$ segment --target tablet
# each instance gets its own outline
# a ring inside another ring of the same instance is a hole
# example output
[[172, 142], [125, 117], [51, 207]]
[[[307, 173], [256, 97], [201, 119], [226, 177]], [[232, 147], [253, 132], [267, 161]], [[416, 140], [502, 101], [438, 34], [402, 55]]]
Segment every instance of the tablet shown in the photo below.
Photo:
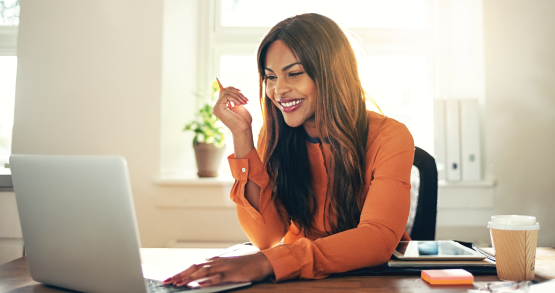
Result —
[[485, 256], [478, 252], [453, 241], [401, 241], [393, 253], [393, 256], [401, 260], [482, 260], [486, 258]]

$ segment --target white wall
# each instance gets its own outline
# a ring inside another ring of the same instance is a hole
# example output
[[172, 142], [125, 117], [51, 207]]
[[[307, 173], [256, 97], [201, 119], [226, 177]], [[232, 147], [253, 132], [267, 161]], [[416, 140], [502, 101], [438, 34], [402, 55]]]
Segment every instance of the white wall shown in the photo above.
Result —
[[[161, 247], [169, 240], [179, 237], [191, 239], [243, 239], [244, 235], [239, 227], [234, 208], [169, 208], [156, 206], [159, 194], [181, 194], [185, 196], [219, 198], [226, 195], [220, 187], [193, 188], [181, 187], [161, 187], [153, 183], [159, 172], [162, 150], [160, 142], [168, 126], [160, 121], [164, 103], [161, 92], [176, 100], [180, 92], [192, 92], [191, 82], [179, 79], [187, 75], [184, 71], [194, 72], [194, 64], [187, 64], [195, 54], [193, 45], [177, 44], [186, 58], [176, 60], [177, 66], [163, 69], [163, 52], [173, 51], [162, 46], [164, 5], [162, 1], [110, 0], [89, 1], [85, 4], [77, 1], [30, 1], [21, 2], [18, 53], [18, 70], [13, 138], [13, 154], [121, 154], [127, 159], [143, 247]], [[162, 81], [162, 75], [172, 71], [179, 73], [176, 80]], [[196, 7], [196, 1], [172, 1], [186, 7]], [[182, 117], [183, 121], [172, 122], [179, 132], [183, 123], [192, 117]], [[182, 81], [184, 88], [177, 87]]]
[[[455, 239], [475, 242], [481, 245], [490, 245], [490, 238], [486, 223], [492, 214], [521, 214], [537, 216], [541, 226], [538, 243], [542, 246], [555, 246], [555, 169], [555, 155], [552, 149], [555, 142], [555, 32], [555, 0], [474, 0], [464, 1], [468, 8], [482, 1], [483, 29], [483, 49], [485, 70], [471, 63], [463, 65], [477, 50], [468, 47], [468, 43], [480, 37], [477, 33], [469, 34], [472, 27], [468, 25], [466, 33], [457, 32], [455, 15], [468, 16], [468, 12], [457, 7], [458, 0], [439, 0], [440, 4], [448, 2], [457, 10], [451, 10], [451, 29], [456, 28], [451, 35], [451, 44], [443, 54], [450, 51], [451, 57], [448, 72], [449, 86], [441, 91], [455, 97], [474, 97], [479, 99], [482, 112], [482, 138], [484, 142], [484, 179], [494, 180], [495, 186], [478, 186], [458, 188], [454, 186], [440, 187], [439, 196], [438, 223], [436, 237], [440, 239]], [[478, 81], [484, 76], [482, 89]]]
[[537, 216], [541, 226], [538, 242], [540, 246], [555, 246], [555, 148], [555, 62], [555, 0], [484, 0], [486, 95], [486, 162], [488, 173], [496, 174], [495, 201], [497, 214], [527, 214]]

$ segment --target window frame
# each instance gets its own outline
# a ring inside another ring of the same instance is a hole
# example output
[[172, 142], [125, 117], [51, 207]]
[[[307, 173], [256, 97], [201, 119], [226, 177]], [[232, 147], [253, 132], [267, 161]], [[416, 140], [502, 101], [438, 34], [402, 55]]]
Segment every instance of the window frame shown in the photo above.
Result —
[[[0, 56], [17, 56], [17, 48], [18, 26], [0, 26]], [[11, 178], [11, 173], [10, 169], [5, 167], [4, 162], [0, 166], [0, 190], [12, 190], [13, 186]], [[7, 161], [6, 164], [9, 165]]]

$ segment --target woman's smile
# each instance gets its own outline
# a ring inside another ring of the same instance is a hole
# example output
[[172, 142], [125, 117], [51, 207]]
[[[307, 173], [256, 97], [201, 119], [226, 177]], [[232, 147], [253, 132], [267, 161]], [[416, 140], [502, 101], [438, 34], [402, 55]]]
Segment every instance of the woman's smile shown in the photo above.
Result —
[[281, 109], [283, 112], [290, 113], [295, 111], [301, 107], [303, 102], [306, 99], [287, 99], [286, 98], [278, 100], [278, 102], [281, 106]]

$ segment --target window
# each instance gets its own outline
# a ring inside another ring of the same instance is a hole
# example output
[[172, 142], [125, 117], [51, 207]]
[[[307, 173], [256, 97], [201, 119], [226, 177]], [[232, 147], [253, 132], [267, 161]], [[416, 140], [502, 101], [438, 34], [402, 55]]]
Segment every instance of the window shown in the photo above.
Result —
[[[213, 41], [207, 45], [212, 54], [208, 63], [213, 65], [212, 71], [206, 74], [219, 77], [224, 86], [232, 85], [242, 90], [249, 101], [248, 109], [253, 117], [253, 130], [256, 136], [262, 124], [262, 120], [258, 98], [258, 80], [255, 53], [259, 40], [276, 23], [288, 17], [303, 13], [314, 12], [328, 16], [338, 23], [352, 35], [355, 50], [360, 52], [358, 59], [360, 79], [365, 90], [375, 100], [386, 115], [404, 123], [412, 133], [416, 144], [433, 154], [433, 91], [436, 81], [434, 77], [434, 65], [436, 61], [434, 53], [434, 33], [432, 1], [422, 0], [371, 0], [346, 0], [341, 2], [341, 7], [349, 7], [353, 9], [337, 9], [337, 1], [296, 1], [292, 0], [280, 1], [278, 6], [275, 2], [248, 0], [219, 0], [215, 1], [211, 12], [214, 16]], [[233, 152], [232, 144], [228, 144], [227, 154]]]
[[0, 2], [0, 169], [9, 161], [11, 153], [11, 143], [13, 123], [16, 72], [17, 66], [16, 48], [17, 40], [17, 26], [19, 23], [19, 0], [5, 0]]
[[0, 3], [0, 26], [17, 26], [19, 23], [19, 15], [20, 9], [19, 4], [19, 0], [2, 0]]
[[427, 0], [390, 0], [386, 1], [380, 0], [345, 0], [341, 1], [342, 8], [353, 8], [351, 9], [338, 9], [338, 3], [334, 0], [305, 1], [291, 0], [283, 0], [278, 3], [268, 1], [246, 0], [220, 0], [220, 3], [216, 9], [219, 13], [219, 22], [222, 27], [271, 27], [286, 18], [298, 14], [312, 12], [322, 14], [342, 23], [348, 27], [381, 28], [423, 28], [427, 26], [427, 17], [428, 13]]
[[[196, 171], [190, 138], [179, 132], [187, 120], [194, 116], [194, 97], [191, 92], [205, 92], [216, 76], [226, 86], [234, 86], [241, 89], [250, 100], [248, 107], [254, 119], [253, 126], [255, 140], [262, 123], [262, 119], [258, 102], [258, 80], [255, 56], [257, 47], [261, 39], [273, 25], [287, 17], [306, 12], [314, 12], [326, 15], [335, 20], [351, 35], [358, 54], [359, 72], [363, 87], [376, 102], [387, 116], [398, 120], [406, 125], [412, 133], [416, 145], [434, 155], [433, 99], [476, 98], [483, 104], [485, 97], [482, 27], [482, 0], [452, 1], [424, 0], [342, 0], [340, 10], [336, 1], [324, 0], [282, 1], [278, 3], [265, 0], [228, 0], [186, 1], [168, 0], [165, 4], [165, 19], [163, 95], [162, 159], [160, 177], [194, 177]], [[229, 137], [226, 154], [233, 153], [232, 141]], [[221, 170], [230, 170], [224, 157]]]
[[13, 123], [15, 87], [17, 56], [0, 56], [0, 164], [3, 165], [8, 162], [11, 151], [11, 142]]

